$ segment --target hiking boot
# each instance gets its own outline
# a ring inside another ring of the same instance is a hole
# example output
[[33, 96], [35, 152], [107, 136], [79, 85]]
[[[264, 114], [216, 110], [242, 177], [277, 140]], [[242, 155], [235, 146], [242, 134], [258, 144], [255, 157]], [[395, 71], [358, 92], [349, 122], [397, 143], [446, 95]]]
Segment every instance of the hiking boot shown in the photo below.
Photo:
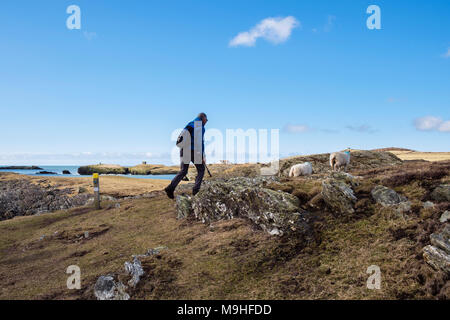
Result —
[[200, 190], [193, 190], [193, 196], [195, 196], [199, 191]]
[[167, 186], [164, 190], [169, 198], [172, 199], [174, 199], [174, 191], [169, 189], [168, 188]]

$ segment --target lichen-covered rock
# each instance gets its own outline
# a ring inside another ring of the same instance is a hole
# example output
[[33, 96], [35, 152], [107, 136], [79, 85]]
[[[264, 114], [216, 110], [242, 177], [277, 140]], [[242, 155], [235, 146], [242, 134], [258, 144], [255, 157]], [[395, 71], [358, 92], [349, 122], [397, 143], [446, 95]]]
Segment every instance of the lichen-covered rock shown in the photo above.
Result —
[[126, 292], [126, 287], [120, 282], [116, 281], [112, 275], [101, 275], [98, 279], [94, 287], [94, 293], [98, 300], [129, 300], [130, 296]]
[[378, 203], [385, 207], [390, 206], [397, 205], [408, 200], [405, 196], [399, 194], [393, 190], [388, 188], [384, 186], [378, 185], [371, 192], [371, 194], [374, 200]]
[[346, 214], [350, 214], [354, 213], [354, 205], [357, 199], [354, 194], [353, 190], [349, 184], [345, 182], [345, 179], [340, 179], [330, 178], [322, 181], [322, 189], [321, 194], [326, 204], [331, 208], [338, 213]]
[[177, 195], [176, 198], [177, 218], [178, 219], [184, 219], [186, 218], [191, 214], [192, 210], [191, 203], [192, 201], [190, 196], [186, 195]]
[[434, 233], [430, 235], [431, 244], [423, 248], [423, 254], [425, 261], [435, 269], [443, 271], [450, 275], [450, 225], [446, 225], [446, 227], [439, 233]]
[[435, 269], [437, 270], [441, 270], [447, 273], [450, 273], [450, 256], [444, 251], [436, 247], [429, 245], [423, 248], [423, 256], [426, 262]]
[[[205, 181], [200, 192], [196, 196], [191, 198], [191, 212], [198, 219], [205, 223], [209, 223], [213, 221], [225, 219], [231, 219], [235, 217], [247, 218], [264, 230], [273, 235], [281, 235], [293, 232], [301, 233], [305, 235], [310, 235], [312, 231], [310, 224], [310, 214], [300, 208], [298, 198], [290, 194], [265, 188], [263, 187], [267, 181], [275, 181], [271, 178], [237, 178], [226, 180], [217, 180]], [[180, 199], [178, 207], [179, 215], [184, 215], [186, 208], [187, 201], [183, 203], [183, 199]]]
[[450, 211], [446, 210], [448, 211], [446, 211], [442, 214], [440, 218], [440, 222], [444, 223], [448, 221], [450, 218]]
[[124, 266], [125, 268], [126, 273], [131, 276], [131, 278], [128, 282], [128, 283], [131, 287], [135, 287], [140, 280], [140, 276], [144, 275], [144, 271], [142, 267], [141, 262], [138, 258], [139, 257], [134, 257], [132, 262], [125, 262]]
[[440, 185], [434, 189], [430, 196], [431, 196], [432, 199], [438, 202], [450, 202], [450, 184], [442, 184], [444, 185]]
[[60, 189], [49, 185], [45, 187], [37, 184], [34, 184], [27, 180], [21, 179], [15, 180], [0, 181], [0, 221], [18, 216], [32, 215], [55, 211], [68, 209], [73, 207], [86, 205], [93, 198], [93, 194], [79, 194], [71, 196], [72, 190], [70, 188]]

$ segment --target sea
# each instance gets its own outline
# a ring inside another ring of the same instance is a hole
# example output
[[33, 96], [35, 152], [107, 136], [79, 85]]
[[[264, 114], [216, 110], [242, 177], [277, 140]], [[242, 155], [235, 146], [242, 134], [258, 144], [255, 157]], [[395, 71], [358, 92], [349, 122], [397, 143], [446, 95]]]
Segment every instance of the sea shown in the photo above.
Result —
[[[56, 177], [86, 177], [88, 176], [78, 174], [78, 168], [81, 166], [75, 166], [65, 165], [67, 166], [59, 165], [35, 165], [43, 170], [33, 170], [11, 169], [1, 169], [3, 167], [9, 167], [13, 165], [0, 165], [0, 173], [1, 172], [12, 172], [27, 175], [37, 176]], [[160, 175], [127, 175], [117, 174], [116, 176], [120, 176], [132, 178], [145, 179], [158, 179], [171, 180], [175, 176], [174, 174]], [[44, 171], [53, 172], [57, 174], [39, 174], [40, 171]], [[61, 173], [65, 170], [67, 170], [72, 174], [65, 174]]]

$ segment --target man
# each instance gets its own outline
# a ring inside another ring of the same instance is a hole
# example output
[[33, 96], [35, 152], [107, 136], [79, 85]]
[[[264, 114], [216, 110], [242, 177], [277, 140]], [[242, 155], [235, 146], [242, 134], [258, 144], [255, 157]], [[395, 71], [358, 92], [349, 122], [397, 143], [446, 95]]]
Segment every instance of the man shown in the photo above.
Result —
[[[168, 197], [172, 199], [174, 198], [174, 193], [175, 189], [182, 179], [187, 175], [190, 162], [193, 162], [197, 170], [197, 175], [193, 191], [193, 195], [195, 195], [199, 192], [205, 170], [204, 138], [205, 129], [204, 127], [208, 120], [205, 113], [200, 113], [193, 121], [189, 122], [184, 129], [185, 136], [180, 135], [179, 141], [177, 141], [177, 145], [185, 138], [184, 142], [188, 142], [180, 149], [180, 159], [181, 157], [180, 169], [181, 169], [168, 186], [164, 189]], [[187, 154], [183, 152], [188, 150]], [[189, 139], [190, 141], [190, 147], [189, 144]]]

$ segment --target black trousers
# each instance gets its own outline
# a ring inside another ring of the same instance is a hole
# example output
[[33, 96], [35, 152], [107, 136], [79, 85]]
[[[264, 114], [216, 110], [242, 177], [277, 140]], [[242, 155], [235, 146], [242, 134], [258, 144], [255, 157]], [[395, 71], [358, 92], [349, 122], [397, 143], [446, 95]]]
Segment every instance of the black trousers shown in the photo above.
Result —
[[[167, 188], [169, 190], [174, 191], [177, 186], [186, 175], [187, 175], [190, 163], [183, 163], [183, 160], [181, 156], [180, 170], [176, 176], [173, 179], [170, 184]], [[192, 151], [191, 154], [191, 162], [193, 162], [197, 170], [197, 174], [194, 187], [192, 192], [196, 193], [200, 190], [201, 184], [204, 176], [205, 170], [205, 166], [203, 163], [199, 164], [195, 164], [194, 161], [194, 151]], [[179, 154], [182, 156], [182, 153]]]

